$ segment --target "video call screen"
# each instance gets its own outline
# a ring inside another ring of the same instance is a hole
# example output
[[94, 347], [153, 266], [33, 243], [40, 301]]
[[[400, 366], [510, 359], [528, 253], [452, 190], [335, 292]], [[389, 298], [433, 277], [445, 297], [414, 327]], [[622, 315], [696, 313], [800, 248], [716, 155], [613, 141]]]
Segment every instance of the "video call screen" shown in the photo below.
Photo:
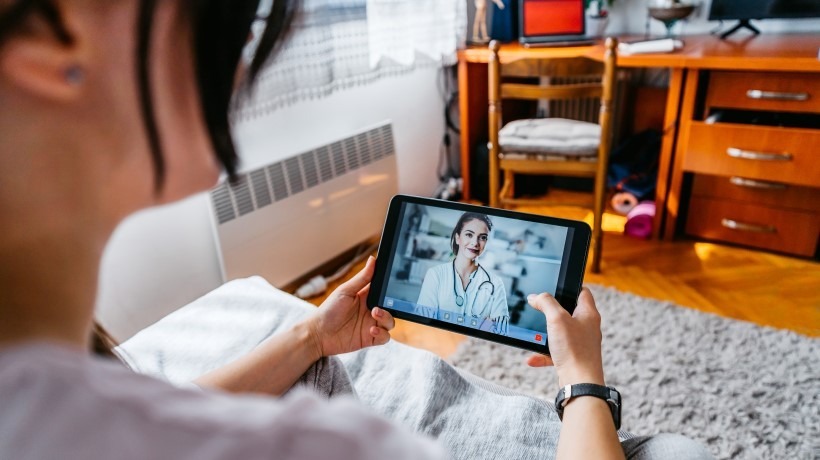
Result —
[[529, 294], [547, 292], [555, 295], [556, 289], [563, 281], [566, 255], [569, 251], [573, 230], [564, 227], [409, 203], [404, 203], [402, 209], [383, 306], [391, 309], [540, 344], [546, 344], [546, 322], [543, 314], [527, 304], [526, 298]]

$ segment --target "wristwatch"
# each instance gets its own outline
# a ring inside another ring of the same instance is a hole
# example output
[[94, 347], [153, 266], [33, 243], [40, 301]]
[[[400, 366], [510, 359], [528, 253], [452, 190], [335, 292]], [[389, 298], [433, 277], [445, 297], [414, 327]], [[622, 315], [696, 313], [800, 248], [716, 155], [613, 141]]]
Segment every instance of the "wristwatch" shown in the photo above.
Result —
[[612, 414], [616, 430], [620, 428], [621, 422], [621, 394], [613, 387], [587, 383], [579, 383], [581, 384], [567, 385], [559, 390], [555, 400], [555, 407], [560, 420], [563, 418], [563, 412], [566, 405], [571, 399], [581, 396], [592, 396], [602, 399], [608, 403]]

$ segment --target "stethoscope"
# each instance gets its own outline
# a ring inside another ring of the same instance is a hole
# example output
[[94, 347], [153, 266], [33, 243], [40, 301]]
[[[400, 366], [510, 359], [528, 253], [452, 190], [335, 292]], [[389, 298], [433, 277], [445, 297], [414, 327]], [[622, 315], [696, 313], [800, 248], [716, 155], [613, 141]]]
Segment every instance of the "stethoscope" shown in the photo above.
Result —
[[[455, 259], [452, 263], [453, 275], [454, 275], [453, 282], [453, 291], [455, 295], [455, 299], [457, 307], [462, 307], [465, 302], [465, 298], [459, 294], [456, 288], [456, 279], [458, 275], [455, 269]], [[494, 284], [490, 280], [490, 276], [488, 272], [478, 263], [478, 268], [482, 270], [485, 274], [487, 279], [480, 284], [478, 288], [477, 292], [480, 291], [484, 284], [489, 284], [491, 288], [490, 296], [492, 297], [494, 294]], [[474, 276], [469, 279], [467, 286], [464, 288], [465, 294], [468, 288], [474, 277]]]

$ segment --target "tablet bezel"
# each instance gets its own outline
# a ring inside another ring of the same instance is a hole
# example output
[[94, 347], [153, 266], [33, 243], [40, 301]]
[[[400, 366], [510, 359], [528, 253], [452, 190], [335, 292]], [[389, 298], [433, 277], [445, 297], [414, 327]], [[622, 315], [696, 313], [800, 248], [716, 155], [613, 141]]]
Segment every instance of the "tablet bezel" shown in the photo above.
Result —
[[435, 199], [404, 195], [396, 195], [390, 202], [379, 247], [375, 270], [366, 304], [371, 310], [375, 305], [390, 312], [394, 317], [508, 345], [549, 355], [548, 342], [543, 345], [479, 330], [435, 319], [428, 318], [380, 306], [386, 293], [390, 270], [394, 260], [402, 208], [405, 203], [437, 207], [465, 212], [477, 212], [499, 217], [557, 226], [573, 228], [572, 238], [565, 250], [564, 260], [568, 261], [564, 276], [564, 284], [556, 289], [555, 298], [570, 314], [574, 311], [582, 286], [592, 229], [585, 222], [517, 212]]

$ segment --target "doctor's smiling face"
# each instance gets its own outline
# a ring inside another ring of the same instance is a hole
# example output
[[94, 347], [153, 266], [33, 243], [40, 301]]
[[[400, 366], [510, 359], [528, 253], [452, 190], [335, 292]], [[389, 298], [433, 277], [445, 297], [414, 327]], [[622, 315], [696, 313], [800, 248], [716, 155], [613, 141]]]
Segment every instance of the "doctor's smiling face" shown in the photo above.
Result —
[[462, 258], [472, 262], [483, 253], [492, 227], [492, 223], [487, 215], [476, 213], [465, 213], [461, 217], [453, 231], [451, 238], [452, 249], [457, 258]]

